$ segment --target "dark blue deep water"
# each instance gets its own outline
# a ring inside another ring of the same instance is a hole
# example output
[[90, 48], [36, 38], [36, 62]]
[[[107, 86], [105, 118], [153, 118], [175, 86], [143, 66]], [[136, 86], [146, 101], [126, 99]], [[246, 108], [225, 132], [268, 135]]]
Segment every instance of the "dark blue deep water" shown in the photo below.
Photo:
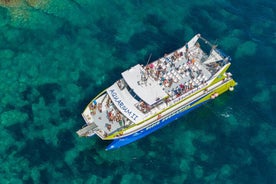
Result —
[[[135, 184], [147, 183], [188, 184], [192, 183], [255, 184], [271, 184], [276, 182], [276, 66], [275, 62], [276, 44], [276, 2], [271, 0], [243, 0], [239, 1], [211, 0], [176, 1], [153, 0], [148, 1], [136, 0], [129, 1], [121, 0], [112, 1], [104, 0], [0, 0], [0, 170], [0, 184], [40, 183]], [[74, 132], [84, 124], [80, 113], [95, 95], [119, 78], [121, 72], [138, 63], [146, 63], [148, 56], [152, 53], [153, 60], [184, 45], [196, 33], [200, 33], [216, 44], [232, 57], [231, 73], [239, 84], [233, 92], [228, 92], [171, 124], [145, 138], [118, 150], [108, 152], [104, 150], [108, 143], [96, 137], [88, 138], [79, 138]]]

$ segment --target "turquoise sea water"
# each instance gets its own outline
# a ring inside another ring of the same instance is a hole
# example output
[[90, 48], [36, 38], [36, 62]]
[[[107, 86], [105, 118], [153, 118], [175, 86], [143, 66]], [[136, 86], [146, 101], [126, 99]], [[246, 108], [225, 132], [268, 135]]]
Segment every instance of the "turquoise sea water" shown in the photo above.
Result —
[[[276, 85], [275, 78], [276, 66], [275, 62], [276, 44], [276, 2], [269, 0], [255, 0], [231, 1], [217, 0], [171, 1], [155, 0], [145, 1], [139, 0], [127, 1], [119, 0], [113, 1], [101, 0], [0, 0], [0, 129], [0, 183], [85, 183], [89, 184], [98, 183], [126, 184], [147, 183], [180, 183], [268, 184], [276, 182]], [[104, 151], [109, 142], [105, 142], [96, 137], [88, 138], [79, 138], [75, 133], [84, 123], [81, 117], [82, 110], [92, 98], [119, 78], [121, 72], [138, 63], [145, 63], [151, 52], [153, 60], [180, 47], [198, 32], [216, 44], [232, 57], [232, 65], [229, 69], [239, 84], [233, 92], [228, 92], [171, 124], [145, 138], [118, 150]]]

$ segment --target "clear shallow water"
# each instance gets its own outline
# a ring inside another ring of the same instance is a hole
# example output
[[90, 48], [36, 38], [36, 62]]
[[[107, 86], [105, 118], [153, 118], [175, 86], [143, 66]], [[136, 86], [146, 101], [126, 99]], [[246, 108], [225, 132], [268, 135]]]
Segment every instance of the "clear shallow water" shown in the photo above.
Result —
[[[1, 129], [0, 140], [0, 183], [157, 183], [273, 183], [276, 179], [276, 145], [275, 112], [276, 90], [275, 75], [276, 67], [274, 54], [276, 46], [276, 4], [272, 1], [195, 1], [191, 2], [177, 1], [152, 1], [148, 2], [138, 1], [126, 2], [63, 0], [58, 1], [14, 0], [12, 1], [0, 1], [0, 90], [1, 97], [0, 110]], [[109, 144], [96, 137], [88, 139], [76, 137], [75, 131], [84, 124], [80, 114], [91, 98], [118, 79], [121, 72], [137, 63], [146, 63], [148, 57], [152, 52], [152, 60], [178, 48], [198, 32], [215, 43], [233, 58], [230, 70], [239, 84], [233, 93], [229, 92], [149, 136], [121, 149], [107, 152], [103, 149]]]

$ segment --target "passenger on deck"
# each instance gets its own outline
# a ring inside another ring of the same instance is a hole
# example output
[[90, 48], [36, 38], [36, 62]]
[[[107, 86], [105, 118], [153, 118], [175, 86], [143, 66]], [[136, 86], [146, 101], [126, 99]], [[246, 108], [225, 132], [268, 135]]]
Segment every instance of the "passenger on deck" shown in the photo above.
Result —
[[157, 65], [161, 65], [162, 63], [161, 59], [158, 59], [157, 64]]
[[173, 81], [170, 77], [168, 87], [172, 87], [171, 86], [173, 82]]
[[192, 90], [193, 89], [193, 85], [191, 81], [189, 84], [189, 90]]
[[109, 96], [106, 103], [106, 107], [109, 108], [110, 106], [111, 100]]
[[106, 124], [108, 123], [105, 124], [108, 131], [110, 131], [112, 127], [111, 128], [111, 124]]
[[175, 51], [173, 55], [174, 56], [176, 60], [180, 57], [180, 53], [179, 55], [178, 51]]
[[141, 108], [145, 108], [146, 106], [145, 102], [142, 101], [140, 104], [140, 106]]
[[161, 65], [158, 65], [157, 70], [158, 71], [162, 71], [163, 69]]
[[166, 88], [167, 87], [169, 86], [169, 82], [166, 78], [163, 82], [163, 84]]
[[98, 106], [98, 110], [101, 114], [102, 110], [102, 103], [99, 103]]
[[171, 99], [168, 97], [164, 99], [165, 103], [168, 104], [168, 103]]
[[187, 53], [189, 49], [189, 48], [187, 43], [185, 44], [186, 52]]
[[150, 106], [145, 103], [146, 102], [141, 101], [138, 106], [138, 108], [141, 112], [145, 113], [149, 111], [150, 110]]
[[158, 80], [159, 77], [161, 72], [160, 70], [157, 70], [155, 74], [155, 75], [154, 79], [157, 80]]
[[113, 121], [115, 117], [113, 113], [113, 109], [112, 111], [108, 112], [108, 117], [110, 121]]
[[147, 75], [150, 75], [150, 66], [148, 64], [145, 68], [145, 70]]
[[90, 112], [93, 116], [94, 115], [96, 114], [96, 110], [97, 106], [96, 107], [95, 103], [91, 103], [89, 106]]
[[177, 58], [175, 56], [171, 56], [171, 60], [174, 61], [176, 61]]
[[115, 121], [118, 122], [122, 120], [122, 117], [120, 113], [118, 111], [116, 114]]

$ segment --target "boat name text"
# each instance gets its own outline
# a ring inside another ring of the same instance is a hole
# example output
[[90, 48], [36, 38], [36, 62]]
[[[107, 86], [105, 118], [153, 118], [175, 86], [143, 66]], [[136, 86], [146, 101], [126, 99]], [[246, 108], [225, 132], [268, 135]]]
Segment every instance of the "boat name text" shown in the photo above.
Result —
[[139, 117], [127, 107], [126, 106], [122, 101], [123, 100], [120, 100], [115, 90], [114, 89], [110, 89], [112, 90], [109, 90], [112, 97], [113, 97], [114, 101], [115, 102], [119, 105], [117, 106], [120, 107], [122, 111], [129, 115], [129, 117], [133, 119], [134, 121]]

